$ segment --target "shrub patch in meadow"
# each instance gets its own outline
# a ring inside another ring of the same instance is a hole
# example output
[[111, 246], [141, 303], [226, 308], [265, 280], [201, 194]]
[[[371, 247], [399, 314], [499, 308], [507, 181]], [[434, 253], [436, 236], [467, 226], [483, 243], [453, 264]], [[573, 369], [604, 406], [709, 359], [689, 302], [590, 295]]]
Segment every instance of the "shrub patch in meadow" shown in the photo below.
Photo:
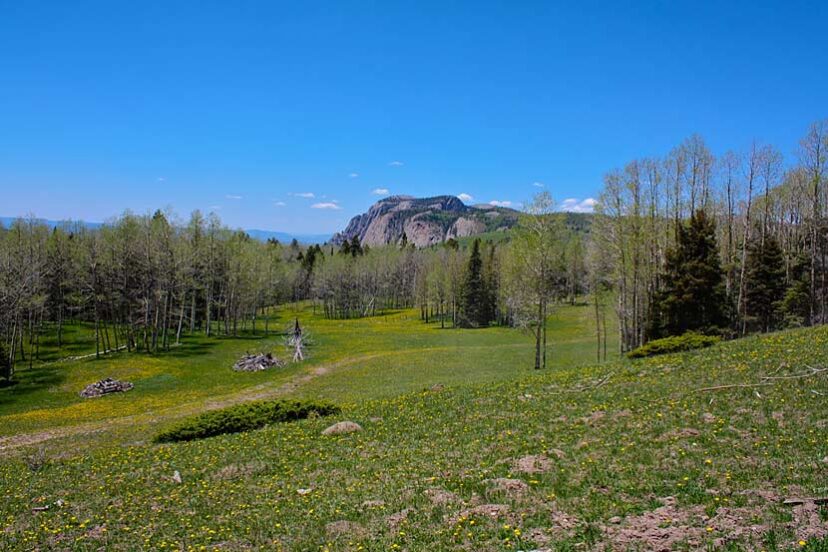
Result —
[[305, 419], [312, 415], [326, 416], [341, 412], [338, 406], [324, 402], [280, 400], [273, 401], [255, 401], [205, 413], [188, 419], [160, 433], [154, 439], [155, 443], [189, 441], [230, 433], [236, 433], [260, 428], [270, 424]]
[[720, 342], [721, 338], [717, 336], [713, 336], [705, 335], [693, 332], [688, 332], [682, 335], [664, 338], [651, 341], [646, 344], [627, 353], [627, 356], [632, 359], [641, 358], [664, 354], [679, 352], [708, 347]]

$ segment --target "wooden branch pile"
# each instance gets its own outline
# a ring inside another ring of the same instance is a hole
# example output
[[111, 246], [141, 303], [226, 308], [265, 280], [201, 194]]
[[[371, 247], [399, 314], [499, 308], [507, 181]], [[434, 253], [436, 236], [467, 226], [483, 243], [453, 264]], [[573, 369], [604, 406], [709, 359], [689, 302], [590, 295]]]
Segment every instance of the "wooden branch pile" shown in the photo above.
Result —
[[256, 372], [266, 370], [273, 367], [279, 368], [285, 366], [286, 363], [275, 357], [270, 353], [261, 353], [257, 354], [246, 354], [235, 363], [233, 367], [233, 371], [246, 372]]
[[760, 378], [762, 381], [756, 383], [720, 385], [716, 386], [699, 388], [694, 390], [694, 392], [716, 391], [719, 390], [737, 388], [751, 388], [775, 385], [779, 381], [784, 380], [801, 379], [816, 376], [828, 372], [828, 368], [816, 368], [805, 364], [806, 372], [788, 375], [777, 376], [773, 375], [764, 376]]
[[99, 397], [108, 394], [120, 392], [125, 392], [130, 390], [134, 387], [132, 383], [107, 378], [94, 383], [87, 386], [80, 392], [80, 396], [84, 398], [90, 398]]

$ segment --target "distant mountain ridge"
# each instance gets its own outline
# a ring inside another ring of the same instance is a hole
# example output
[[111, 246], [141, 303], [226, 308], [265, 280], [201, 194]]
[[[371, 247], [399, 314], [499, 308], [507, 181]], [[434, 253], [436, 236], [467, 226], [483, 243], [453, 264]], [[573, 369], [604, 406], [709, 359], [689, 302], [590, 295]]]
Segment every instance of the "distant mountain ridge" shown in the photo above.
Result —
[[[253, 238], [262, 241], [266, 241], [269, 239], [275, 239], [284, 243], [288, 243], [295, 239], [300, 243], [309, 244], [325, 243], [330, 240], [331, 234], [294, 234], [285, 232], [254, 229], [243, 230]], [[52, 228], [68, 223], [79, 224], [86, 228], [93, 229], [99, 228], [104, 224], [99, 222], [75, 221], [59, 221], [36, 218], [36, 220]], [[8, 227], [20, 217], [0, 217], [0, 226]]]
[[509, 229], [517, 223], [518, 212], [512, 209], [487, 205], [467, 206], [456, 196], [446, 195], [424, 198], [398, 195], [382, 199], [374, 204], [366, 213], [353, 217], [345, 229], [334, 235], [331, 241], [338, 245], [355, 237], [364, 245], [376, 246], [397, 243], [405, 236], [408, 242], [418, 247], [425, 247], [443, 242], [449, 239], [465, 237], [492, 231]]

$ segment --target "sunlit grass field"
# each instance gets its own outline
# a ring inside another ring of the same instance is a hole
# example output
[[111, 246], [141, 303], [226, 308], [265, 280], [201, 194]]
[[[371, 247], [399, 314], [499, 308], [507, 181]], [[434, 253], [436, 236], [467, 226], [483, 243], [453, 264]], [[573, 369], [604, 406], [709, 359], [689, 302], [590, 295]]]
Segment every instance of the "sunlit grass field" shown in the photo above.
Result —
[[[828, 550], [828, 508], [814, 503], [784, 506], [782, 499], [828, 496], [828, 375], [819, 371], [828, 357], [828, 327], [798, 330], [725, 343], [705, 350], [636, 361], [620, 359], [596, 365], [589, 307], [562, 307], [553, 320], [550, 368], [541, 374], [531, 370], [532, 341], [528, 335], [508, 329], [446, 330], [419, 322], [412, 311], [358, 321], [324, 321], [301, 311], [314, 340], [308, 364], [278, 373], [236, 374], [229, 368], [238, 353], [280, 343], [280, 338], [189, 342], [173, 355], [121, 357], [72, 363], [55, 389], [72, 389], [97, 376], [112, 375], [134, 380], [137, 389], [121, 396], [98, 399], [100, 413], [86, 412], [84, 402], [60, 395], [34, 419], [25, 417], [40, 393], [64, 393], [41, 388], [16, 401], [6, 396], [1, 417], [6, 435], [71, 427], [60, 415], [78, 409], [81, 424], [108, 417], [114, 425], [99, 432], [62, 435], [29, 447], [9, 449], [0, 469], [0, 549], [81, 550], [671, 550]], [[330, 399], [344, 407], [341, 415], [274, 425], [258, 431], [172, 445], [149, 445], [151, 434], [180, 414], [198, 411], [209, 405], [280, 393]], [[339, 420], [355, 420], [364, 431], [336, 436], [321, 436], [322, 429]], [[135, 413], [134, 424], [117, 425], [113, 422]], [[185, 347], [205, 347], [208, 352], [189, 354]]]
[[[79, 360], [58, 359], [94, 353], [94, 334], [89, 327], [69, 326], [66, 337], [68, 345], [58, 352], [54, 343], [45, 339], [41, 349], [45, 362], [19, 366], [17, 385], [0, 389], [0, 437], [50, 430], [63, 426], [87, 424], [102, 428], [111, 427], [118, 420], [132, 426], [162, 421], [168, 417], [188, 413], [226, 401], [236, 402], [255, 397], [289, 393], [341, 401], [390, 396], [436, 384], [452, 384], [510, 379], [532, 370], [533, 337], [513, 329], [496, 327], [476, 330], [441, 329], [439, 323], [422, 323], [415, 310], [398, 311], [383, 316], [354, 320], [326, 320], [305, 304], [277, 308], [269, 329], [285, 330], [297, 316], [311, 338], [308, 361], [282, 369], [256, 373], [235, 373], [230, 367], [245, 352], [267, 352], [289, 358], [282, 335], [273, 332], [265, 338], [261, 322], [256, 336], [248, 328], [238, 337], [185, 336], [181, 345], [158, 355], [118, 353]], [[559, 307], [550, 320], [549, 365], [564, 366], [594, 362], [595, 354], [592, 309], [585, 305]], [[109, 376], [135, 383], [135, 390], [100, 400], [84, 400], [77, 395], [86, 385]], [[282, 386], [300, 378], [299, 385]]]

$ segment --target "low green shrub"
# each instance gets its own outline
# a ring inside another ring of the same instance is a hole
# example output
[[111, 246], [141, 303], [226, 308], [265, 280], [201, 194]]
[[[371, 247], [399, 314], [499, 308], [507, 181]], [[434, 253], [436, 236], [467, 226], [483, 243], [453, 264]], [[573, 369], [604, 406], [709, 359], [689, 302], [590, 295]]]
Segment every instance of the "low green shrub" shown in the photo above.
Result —
[[682, 335], [664, 338], [651, 341], [627, 353], [628, 358], [641, 358], [664, 354], [684, 351], [708, 347], [713, 345], [721, 341], [721, 337], [701, 334], [693, 332], [688, 332]]
[[204, 413], [187, 419], [175, 426], [161, 432], [153, 440], [158, 443], [188, 441], [224, 434], [241, 432], [260, 428], [273, 423], [294, 421], [307, 418], [312, 415], [324, 416], [339, 413], [339, 407], [324, 402], [277, 400], [256, 401]]

